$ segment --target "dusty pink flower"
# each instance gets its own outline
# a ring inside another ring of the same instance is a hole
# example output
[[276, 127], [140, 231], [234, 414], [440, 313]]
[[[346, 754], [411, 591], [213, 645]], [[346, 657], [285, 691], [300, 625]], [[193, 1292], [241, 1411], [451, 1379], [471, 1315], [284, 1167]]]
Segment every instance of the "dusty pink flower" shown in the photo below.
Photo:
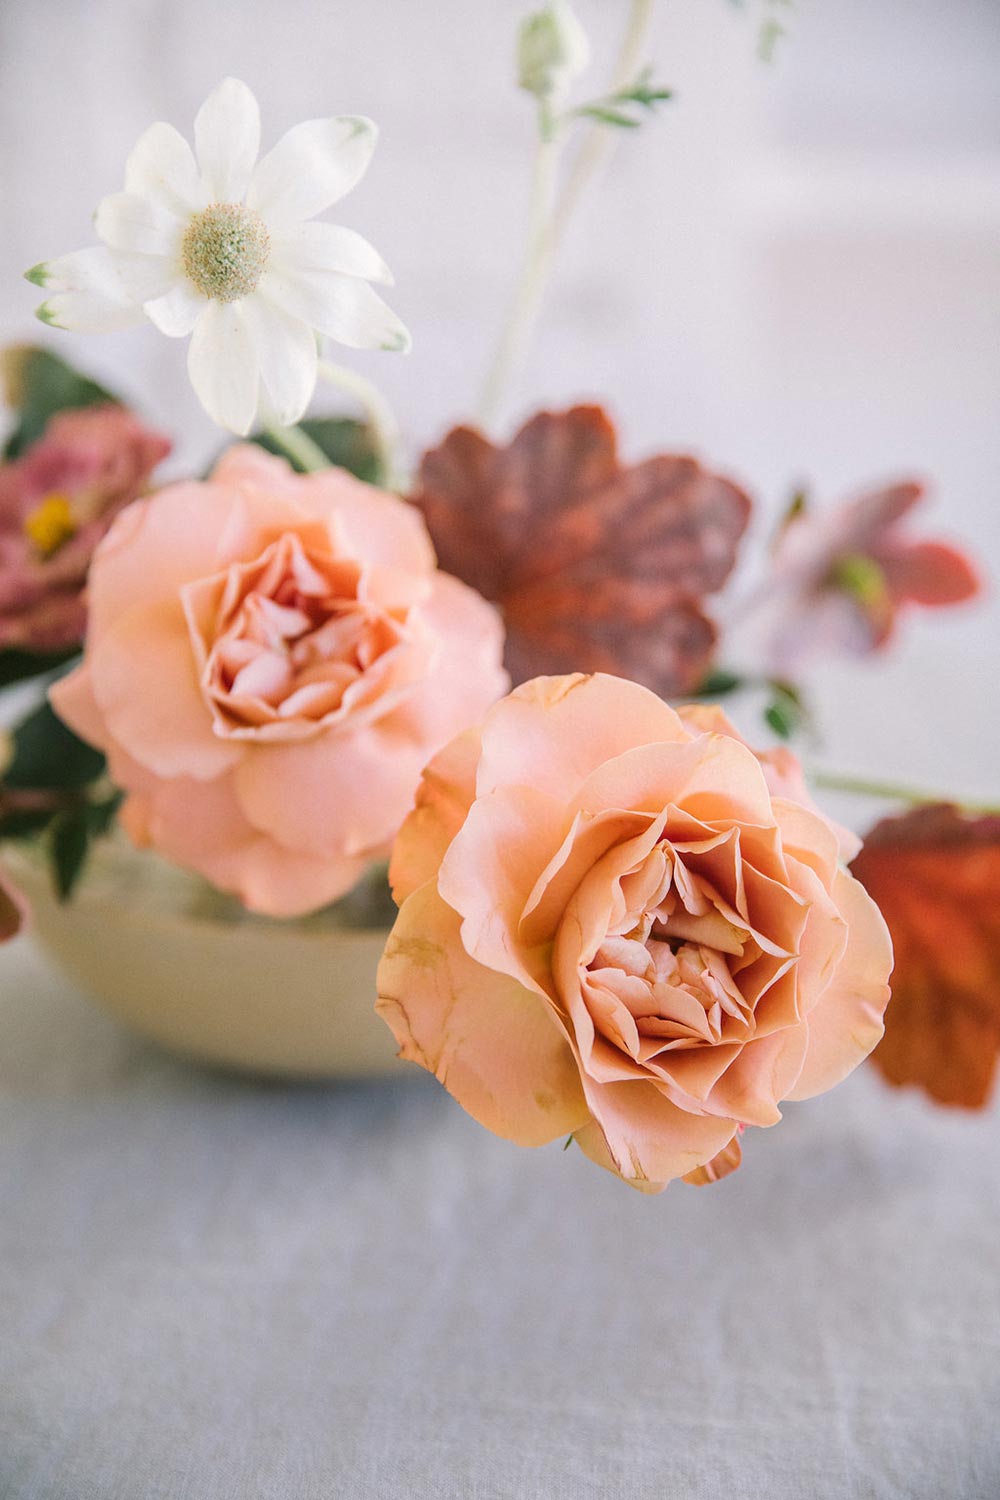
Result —
[[819, 812], [794, 799], [797, 782], [788, 765], [762, 764], [716, 710], [674, 711], [645, 689], [615, 677], [577, 675], [533, 680], [500, 702], [429, 765], [414, 809], [396, 840], [391, 872], [400, 912], [379, 971], [379, 1008], [407, 1057], [433, 1072], [478, 1121], [522, 1145], [537, 1145], [570, 1132], [590, 1158], [648, 1192], [677, 1177], [709, 1182], [738, 1166], [740, 1129], [776, 1123], [781, 1099], [803, 1099], [835, 1085], [871, 1051], [882, 1034], [892, 950], [877, 907], [841, 864], [838, 834]]
[[469, 588], [438, 570], [424, 525], [416, 509], [335, 469], [299, 478], [284, 461], [238, 446], [222, 459], [209, 482], [174, 485], [124, 511], [95, 556], [90, 579], [90, 618], [84, 664], [53, 690], [54, 705], [75, 730], [107, 752], [112, 777], [128, 794], [121, 817], [137, 844], [151, 845], [267, 914], [293, 915], [319, 907], [349, 889], [370, 861], [384, 853], [408, 810], [426, 760], [506, 689], [497, 613]]
[[971, 560], [959, 549], [937, 540], [912, 539], [902, 520], [925, 496], [922, 484], [905, 481], [832, 508], [802, 511], [786, 524], [775, 552], [774, 573], [768, 587], [775, 600], [776, 619], [771, 634], [770, 657], [777, 671], [790, 671], [816, 653], [866, 654], [887, 644], [900, 610], [910, 604], [932, 607], [952, 605], [973, 597], [982, 586]]
[[9, 940], [19, 932], [24, 921], [25, 909], [23, 901], [19, 894], [0, 870], [0, 943]]
[[0, 467], [0, 647], [47, 651], [70, 647], [82, 640], [85, 627], [84, 583], [93, 552], [119, 510], [143, 491], [153, 469], [170, 453], [170, 441], [120, 405], [110, 404], [60, 412], [48, 422], [44, 435], [17, 460]]

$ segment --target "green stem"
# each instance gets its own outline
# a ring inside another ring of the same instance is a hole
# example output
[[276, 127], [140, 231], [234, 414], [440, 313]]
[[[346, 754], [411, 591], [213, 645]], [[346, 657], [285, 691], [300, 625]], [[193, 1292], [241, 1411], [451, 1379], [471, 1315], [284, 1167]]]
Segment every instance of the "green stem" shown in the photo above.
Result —
[[[555, 209], [553, 236], [557, 243], [561, 240], [590, 181], [607, 163], [614, 151], [621, 133], [594, 122], [590, 127], [578, 151]], [[638, 73], [655, 0], [632, 0], [629, 19], [608, 91], [612, 95], [632, 82]]]
[[[536, 322], [558, 245], [588, 181], [612, 149], [608, 128], [594, 124], [588, 132], [561, 196], [557, 197], [557, 171], [563, 142], [560, 118], [553, 118], [550, 110], [544, 102], [539, 109], [539, 139], [536, 149], [529, 209], [526, 253], [510, 310], [488, 372], [476, 415], [486, 429], [495, 425], [507, 387], [527, 348]], [[631, 0], [629, 19], [612, 76], [610, 93], [622, 88], [635, 76], [655, 0]]]
[[322, 359], [318, 367], [319, 376], [330, 384], [352, 396], [363, 408], [373, 442], [381, 481], [390, 489], [401, 490], [406, 489], [406, 477], [397, 461], [399, 442], [398, 426], [390, 406], [373, 382], [351, 369]]
[[292, 426], [268, 425], [263, 428], [264, 433], [279, 450], [302, 470], [307, 473], [316, 472], [330, 467], [330, 461], [323, 451], [300, 426]]
[[478, 410], [478, 417], [482, 427], [491, 428], [496, 421], [507, 386], [525, 351], [538, 315], [555, 247], [552, 229], [558, 162], [562, 144], [556, 129], [542, 122], [536, 147], [529, 206], [527, 242], [523, 265], [510, 310], [486, 378]]
[[1000, 805], [970, 801], [939, 790], [925, 789], [837, 773], [814, 770], [810, 772], [810, 780], [818, 787], [877, 798], [906, 802], [913, 805], [952, 804], [973, 815], [982, 816], [1000, 815]]

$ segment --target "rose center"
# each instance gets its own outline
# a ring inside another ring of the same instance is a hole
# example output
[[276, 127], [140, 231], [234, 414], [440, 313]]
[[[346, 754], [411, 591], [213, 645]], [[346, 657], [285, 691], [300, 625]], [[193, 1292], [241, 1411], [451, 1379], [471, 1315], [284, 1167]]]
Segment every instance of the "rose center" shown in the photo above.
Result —
[[196, 289], [208, 298], [227, 304], [253, 293], [267, 265], [270, 252], [270, 237], [263, 219], [254, 211], [241, 204], [216, 203], [192, 217], [183, 239], [181, 251], [185, 274]]
[[273, 544], [256, 562], [233, 569], [226, 578], [212, 580], [188, 599], [193, 618], [201, 620], [200, 634], [206, 651], [203, 681], [221, 725], [229, 731], [258, 731], [287, 720], [316, 724], [336, 712], [350, 713], [377, 688], [388, 669], [383, 664], [406, 635], [405, 620], [359, 596], [362, 581], [358, 565], [352, 561], [309, 554], [296, 536], [286, 535]]

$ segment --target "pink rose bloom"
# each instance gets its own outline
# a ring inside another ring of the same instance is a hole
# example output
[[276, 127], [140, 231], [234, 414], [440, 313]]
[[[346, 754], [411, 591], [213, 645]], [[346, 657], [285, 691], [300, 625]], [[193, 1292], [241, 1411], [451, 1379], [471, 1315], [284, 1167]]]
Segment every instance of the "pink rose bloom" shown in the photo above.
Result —
[[775, 597], [776, 619], [771, 633], [770, 658], [777, 671], [789, 672], [817, 653], [863, 655], [883, 647], [891, 637], [900, 610], [912, 604], [928, 607], [951, 606], [975, 596], [982, 584], [968, 556], [942, 541], [911, 538], [902, 523], [904, 517], [924, 498], [924, 486], [906, 481], [833, 508], [803, 511], [788, 522], [779, 539], [768, 589]]
[[19, 893], [13, 888], [0, 870], [0, 943], [9, 940], [20, 931], [25, 917], [25, 907]]
[[49, 421], [43, 436], [16, 461], [0, 466], [0, 647], [52, 652], [79, 644], [85, 631], [84, 584], [93, 552], [119, 510], [143, 491], [153, 469], [168, 455], [171, 445], [166, 437], [144, 426], [136, 416], [121, 406], [111, 404], [60, 412]]
[[673, 710], [645, 689], [612, 676], [535, 678], [498, 704], [432, 762], [394, 850], [391, 874], [400, 912], [380, 966], [378, 1007], [407, 1057], [432, 1071], [477, 1121], [522, 1145], [537, 1145], [570, 1133], [590, 1158], [645, 1191], [657, 1191], [673, 1178], [712, 1181], [739, 1165], [741, 1129], [777, 1123], [781, 1099], [803, 1099], [831, 1088], [867, 1056], [882, 1035], [892, 957], [887, 930], [876, 906], [840, 862], [837, 833], [819, 812], [797, 800], [790, 766], [763, 765], [718, 712]]
[[282, 461], [246, 445], [225, 454], [208, 483], [178, 483], [123, 511], [95, 556], [90, 577], [90, 616], [84, 664], [52, 690], [52, 701], [71, 727], [107, 754], [112, 777], [128, 794], [120, 816], [133, 839], [196, 871], [260, 912], [289, 917], [321, 907], [349, 889], [370, 862], [384, 854], [409, 808], [426, 760], [506, 689], [499, 617], [474, 591], [438, 570], [423, 520], [412, 506], [334, 469], [300, 478]]

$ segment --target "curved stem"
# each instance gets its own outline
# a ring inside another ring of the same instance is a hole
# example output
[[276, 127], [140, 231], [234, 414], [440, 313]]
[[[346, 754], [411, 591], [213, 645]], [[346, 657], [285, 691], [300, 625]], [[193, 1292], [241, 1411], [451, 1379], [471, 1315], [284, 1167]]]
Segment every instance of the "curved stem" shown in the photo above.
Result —
[[819, 770], [812, 770], [809, 777], [815, 785], [823, 788], [872, 797], [906, 802], [915, 805], [951, 804], [968, 813], [979, 816], [989, 816], [1000, 815], [1000, 805], [969, 801], [939, 790], [917, 788], [901, 784], [870, 780], [866, 778]]
[[324, 452], [300, 426], [264, 425], [263, 432], [278, 449], [304, 472], [316, 472], [329, 467], [331, 463]]
[[478, 411], [479, 420], [484, 427], [490, 428], [496, 420], [504, 393], [525, 349], [538, 314], [555, 246], [553, 235], [553, 215], [558, 160], [561, 146], [558, 134], [553, 132], [548, 138], [542, 133], [536, 147], [529, 209], [527, 245], [521, 273], [511, 308], [487, 375]]
[[372, 436], [381, 482], [391, 489], [405, 489], [406, 479], [397, 462], [399, 435], [398, 425], [390, 406], [373, 382], [349, 368], [320, 359], [318, 370], [320, 377], [354, 398], [362, 407]]
[[[489, 428], [495, 423], [508, 384], [530, 341], [558, 245], [587, 184], [613, 148], [608, 127], [592, 124], [579, 151], [562, 194], [556, 197], [558, 163], [562, 146], [560, 123], [543, 108], [540, 114], [540, 136], [536, 150], [529, 209], [527, 247], [512, 305], [487, 375], [477, 414], [482, 426]], [[629, 18], [611, 79], [610, 93], [622, 88], [635, 76], [655, 0], [631, 0]]]
[[[590, 127], [580, 146], [556, 206], [553, 227], [553, 236], [556, 242], [561, 239], [590, 181], [608, 161], [613, 153], [620, 134], [594, 122]], [[639, 70], [643, 50], [651, 19], [654, 0], [633, 0], [629, 20], [608, 90], [611, 95], [631, 83]]]

